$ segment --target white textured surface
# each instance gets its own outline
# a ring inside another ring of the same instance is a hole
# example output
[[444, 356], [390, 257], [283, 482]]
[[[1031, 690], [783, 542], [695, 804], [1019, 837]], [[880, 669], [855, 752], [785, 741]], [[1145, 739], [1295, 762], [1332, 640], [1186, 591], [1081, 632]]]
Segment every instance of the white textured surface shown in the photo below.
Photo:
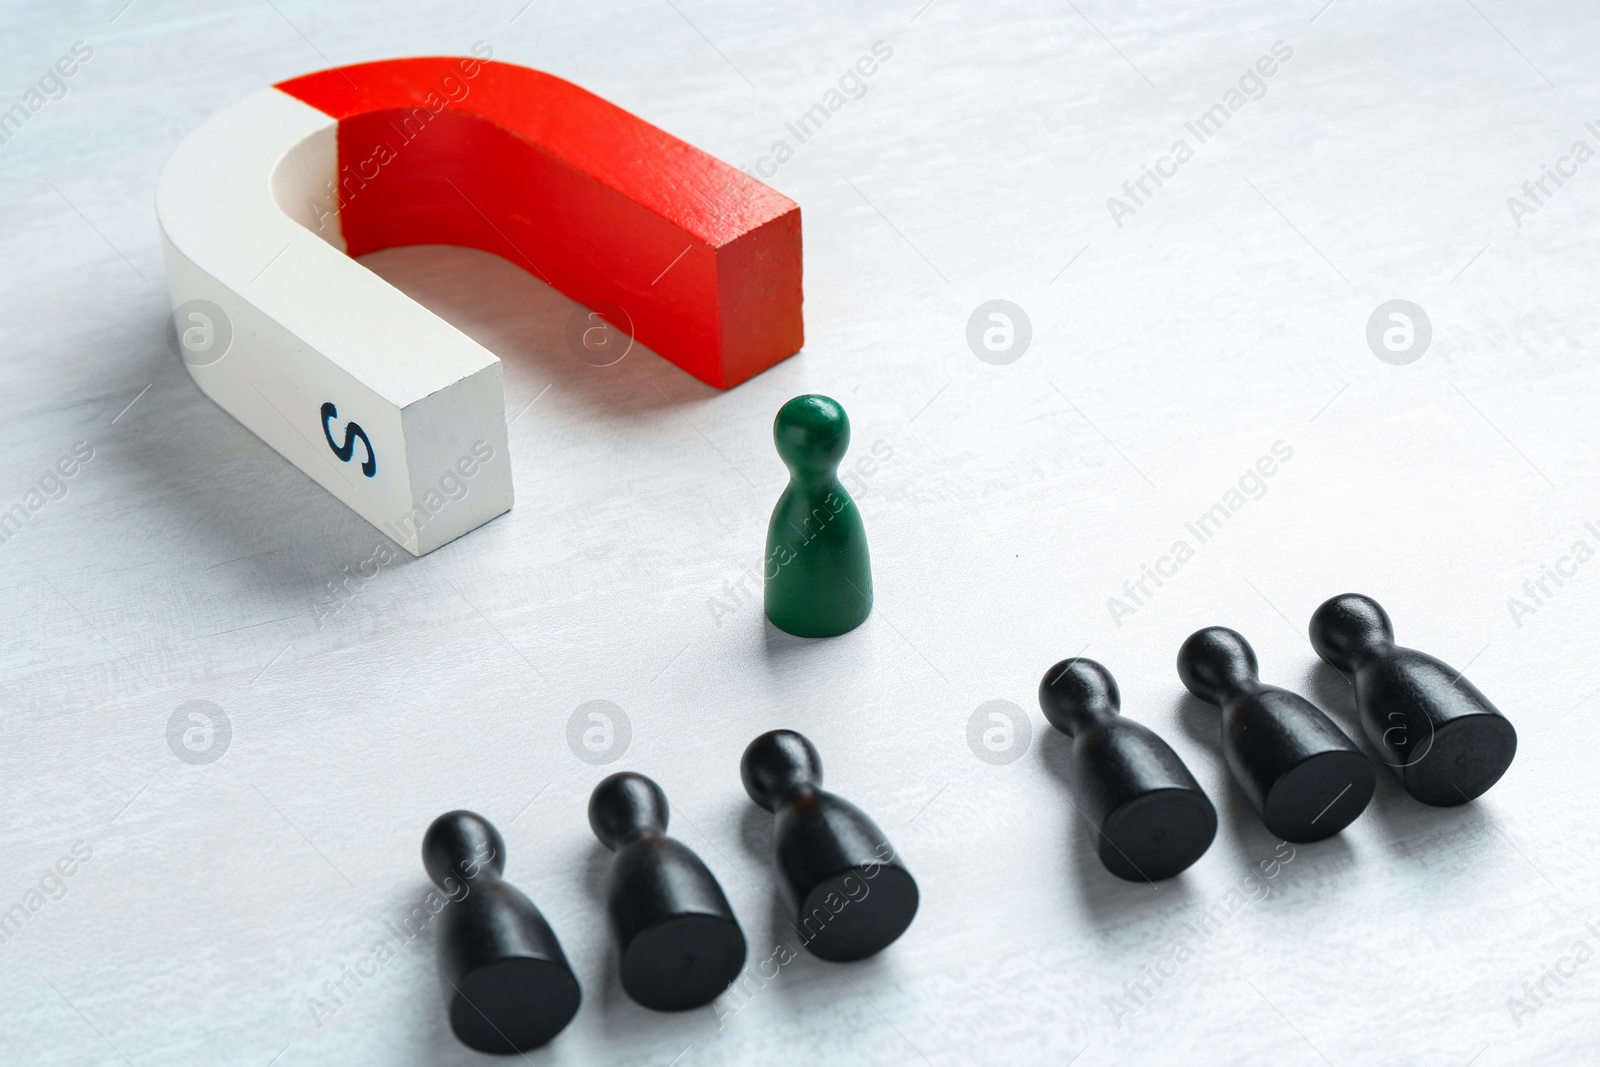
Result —
[[[1518, 627], [1506, 601], [1600, 522], [1595, 315], [1600, 159], [1516, 227], [1505, 201], [1600, 119], [1593, 52], [1600, 16], [1580, 2], [1057, 4], [806, 5], [698, 0], [570, 5], [252, 4], [110, 3], [5, 6], [2, 106], [82, 38], [95, 56], [0, 152], [2, 509], [82, 440], [95, 456], [0, 552], [6, 638], [0, 662], [0, 910], [19, 902], [80, 839], [94, 855], [0, 947], [0, 1060], [8, 1064], [459, 1064], [477, 1061], [447, 1034], [428, 934], [404, 948], [319, 1027], [309, 1006], [426, 894], [416, 846], [430, 818], [453, 805], [482, 810], [506, 832], [512, 874], [558, 929], [587, 995], [573, 1026], [531, 1062], [555, 1064], [1506, 1064], [1595, 1060], [1600, 963], [1586, 957], [1533, 1013], [1514, 1019], [1507, 1003], [1600, 927], [1595, 774], [1600, 563], [1588, 562]], [[171, 145], [214, 109], [275, 80], [332, 63], [467, 48], [480, 38], [500, 57], [564, 75], [727, 160], [749, 166], [879, 38], [894, 55], [771, 180], [805, 211], [808, 346], [799, 358], [720, 396], [641, 350], [608, 370], [578, 363], [563, 342], [570, 304], [506, 263], [472, 252], [394, 251], [372, 264], [506, 359], [510, 432], [518, 503], [510, 513], [424, 559], [389, 562], [319, 628], [325, 584], [374, 555], [374, 531], [204, 398], [163, 344], [165, 291], [151, 192]], [[877, 816], [922, 883], [925, 905], [908, 936], [877, 960], [842, 969], [801, 957], [738, 1012], [651, 1016], [619, 995], [597, 898], [604, 854], [584, 823], [586, 795], [601, 773], [568, 751], [564, 724], [577, 704], [598, 697], [625, 708], [634, 736], [621, 762], [663, 782], [681, 835], [721, 877], [761, 962], [783, 933], [764, 856], [766, 822], [739, 789], [736, 760], [758, 730], [792, 724], [818, 742], [833, 785]], [[1304, 847], [1205, 943], [1185, 932], [1276, 849], [1225, 777], [1209, 711], [1184, 696], [1171, 663], [1182, 637], [1210, 622], [1236, 626], [1257, 645], [1266, 678], [1306, 691], [1349, 725], [1348, 691], [1316, 662], [1302, 631], [1317, 602], [1354, 588], [1388, 606], [1403, 640], [1463, 667], [1518, 725], [1518, 761], [1491, 794], [1464, 809], [1425, 810], [1384, 776], [1371, 810], [1338, 840]], [[768, 424], [783, 399], [815, 389], [849, 406], [858, 456], [879, 440], [894, 453], [858, 493], [871, 533], [879, 610], [859, 632], [820, 644], [775, 635], [753, 601], [714, 621], [707, 599], [760, 564], [765, 518], [783, 483]], [[1032, 694], [1046, 664], [1084, 649], [1118, 673], [1128, 711], [1167, 735], [1219, 803], [1223, 829], [1202, 862], [1159, 889], [1116, 882], [1095, 863]], [[1105, 604], [1279, 439], [1295, 450], [1267, 487], [1119, 628]], [[1104, 203], [1281, 39], [1294, 57], [1119, 230]], [[979, 363], [963, 341], [969, 312], [997, 296], [1028, 309], [1036, 340], [1013, 366]], [[1372, 308], [1399, 296], [1428, 309], [1434, 346], [1419, 363], [1390, 367], [1366, 350]], [[1034, 745], [1005, 767], [977, 760], [964, 740], [973, 709], [999, 697], [1028, 709]], [[224, 707], [234, 734], [224, 757], [203, 767], [173, 757], [167, 720], [191, 699]], [[1187, 935], [1196, 951], [1143, 1007], [1116, 1023], [1107, 1002]]]

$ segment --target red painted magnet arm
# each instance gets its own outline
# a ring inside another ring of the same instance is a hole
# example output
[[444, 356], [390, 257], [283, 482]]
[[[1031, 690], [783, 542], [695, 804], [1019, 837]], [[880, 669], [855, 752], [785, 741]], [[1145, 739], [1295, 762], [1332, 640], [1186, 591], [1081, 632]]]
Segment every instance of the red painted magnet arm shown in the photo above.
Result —
[[585, 90], [554, 76], [519, 66], [475, 59], [431, 57], [357, 64], [284, 81], [276, 87], [338, 120], [340, 225], [351, 256], [397, 245], [433, 243], [471, 246], [505, 256], [587, 306], [618, 305], [629, 321], [613, 323], [693, 375], [719, 388], [731, 387], [791, 355], [804, 343], [801, 315], [801, 238], [799, 206], [768, 186]]

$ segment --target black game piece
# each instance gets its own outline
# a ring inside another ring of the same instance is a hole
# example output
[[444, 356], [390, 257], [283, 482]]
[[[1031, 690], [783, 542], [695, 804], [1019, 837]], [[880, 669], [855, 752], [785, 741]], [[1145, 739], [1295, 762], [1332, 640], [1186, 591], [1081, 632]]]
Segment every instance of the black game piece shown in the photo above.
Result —
[[894, 942], [910, 926], [919, 905], [919, 890], [910, 873], [899, 861], [887, 838], [866, 813], [842, 798], [821, 788], [823, 777], [820, 755], [808, 739], [793, 730], [774, 730], [759, 736], [748, 746], [741, 760], [741, 777], [747, 793], [758, 806], [775, 814], [774, 853], [780, 888], [797, 932], [813, 955], [830, 962], [848, 962], [872, 956]]
[[1241, 635], [1226, 627], [1209, 627], [1192, 634], [1179, 650], [1176, 668], [1184, 684], [1198, 699], [1221, 707], [1222, 746], [1230, 771], [1270, 831], [1286, 841], [1301, 843], [1321, 840], [1339, 832], [1361, 814], [1373, 795], [1377, 778], [1369, 760], [1352, 740], [1318, 708], [1300, 695], [1260, 682], [1255, 652]]
[[503, 880], [505, 845], [500, 833], [481, 815], [460, 809], [439, 816], [428, 829], [422, 843], [423, 864], [431, 880], [451, 899], [440, 914], [439, 969], [445, 985], [451, 1026], [459, 1041], [477, 1051], [502, 1054], [519, 1053], [544, 1045], [560, 1032], [575, 1015], [581, 1000], [580, 987], [550, 926], [529, 898]]
[[1309, 637], [1319, 656], [1353, 682], [1357, 710], [1367, 736], [1397, 773], [1408, 792], [1422, 803], [1438, 806], [1460, 805], [1484, 793], [1498, 781], [1514, 759], [1517, 742], [1516, 729], [1474, 685], [1452, 668], [1430, 655], [1394, 644], [1391, 620], [1374, 599], [1358, 594], [1342, 594], [1323, 603], [1311, 617]]
[[1097, 830], [1099, 858], [1111, 873], [1124, 879], [1153, 881], [1177, 875], [1204, 854], [1215, 836], [1217, 817], [1213, 805], [1177, 754], [1155, 732], [1119, 714], [1120, 696], [1114, 678], [1103, 665], [1083, 657], [1058, 662], [1045, 673], [1039, 688], [1039, 702], [1050, 724], [1072, 738], [1073, 792], [1077, 806]]
[[587, 814], [594, 833], [613, 853], [605, 888], [609, 921], [620, 950], [620, 981], [626, 993], [638, 1004], [655, 1011], [681, 1011], [710, 1004], [737, 977], [746, 959], [746, 940], [720, 885], [699, 857], [681, 842], [665, 835], [669, 817], [668, 801], [656, 782], [638, 773], [622, 772], [604, 779], [592, 793]]

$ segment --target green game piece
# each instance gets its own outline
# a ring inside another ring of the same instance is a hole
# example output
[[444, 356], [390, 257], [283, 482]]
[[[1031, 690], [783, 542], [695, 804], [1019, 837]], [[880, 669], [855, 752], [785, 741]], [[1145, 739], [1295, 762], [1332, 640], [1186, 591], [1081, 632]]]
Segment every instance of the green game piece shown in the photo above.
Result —
[[858, 508], [836, 474], [850, 442], [849, 420], [840, 403], [826, 396], [811, 394], [793, 398], [780, 409], [774, 423], [774, 440], [778, 453], [790, 471], [790, 482], [774, 508], [768, 530], [764, 596], [766, 615], [777, 628], [800, 637], [827, 637], [842, 634], [860, 625], [871, 612], [873, 593], [866, 533]]

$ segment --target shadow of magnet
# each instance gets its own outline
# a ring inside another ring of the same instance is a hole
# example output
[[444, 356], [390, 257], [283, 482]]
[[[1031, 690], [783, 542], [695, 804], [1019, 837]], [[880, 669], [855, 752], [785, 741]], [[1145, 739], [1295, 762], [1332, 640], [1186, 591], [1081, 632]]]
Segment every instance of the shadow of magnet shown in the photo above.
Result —
[[[719, 390], [732, 387], [798, 351], [802, 344], [800, 208], [775, 190], [569, 82], [531, 69], [474, 58], [429, 57], [356, 64], [292, 79], [253, 94], [208, 119], [178, 145], [162, 171], [156, 195], [179, 345], [187, 369], [202, 391], [310, 477], [416, 556], [426, 553], [508, 510], [513, 505], [501, 366], [496, 356], [351, 258], [389, 246], [457, 244], [493, 252], [521, 266], [695, 377]], [[470, 491], [455, 501], [440, 492], [440, 478], [470, 480]]]

